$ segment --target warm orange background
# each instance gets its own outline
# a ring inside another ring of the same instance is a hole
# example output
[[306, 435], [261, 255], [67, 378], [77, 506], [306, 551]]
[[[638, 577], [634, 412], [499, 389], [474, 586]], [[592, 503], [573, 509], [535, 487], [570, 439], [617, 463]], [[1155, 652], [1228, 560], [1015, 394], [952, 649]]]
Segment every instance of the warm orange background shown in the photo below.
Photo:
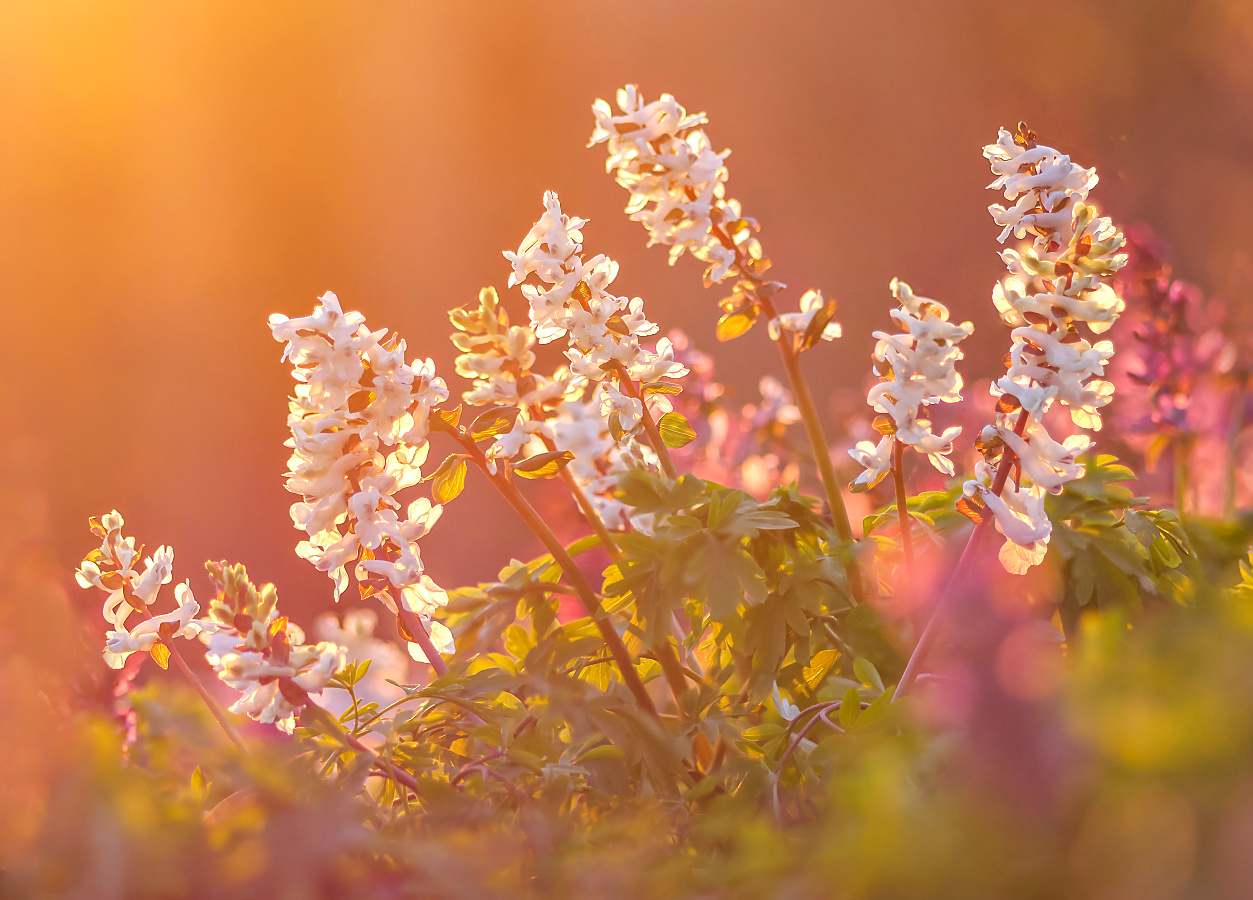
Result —
[[[587, 248], [621, 260], [620, 292], [642, 295], [662, 328], [681, 326], [722, 359], [724, 376], [745, 390], [778, 364], [761, 333], [719, 349], [712, 338], [717, 293], [701, 290], [697, 265], [686, 260], [673, 271], [620, 211], [626, 195], [603, 174], [603, 149], [587, 150], [591, 101], [630, 80], [709, 112], [715, 145], [733, 148], [731, 190], [763, 224], [763, 240], [793, 298], [810, 285], [841, 299], [846, 338], [807, 356], [808, 371], [823, 391], [863, 384], [873, 328], [886, 324], [888, 279], [897, 274], [979, 325], [967, 377], [989, 372], [1008, 341], [987, 300], [999, 271], [981, 146], [1020, 119], [1103, 177], [1094, 200], [1122, 222], [1148, 221], [1175, 245], [1180, 274], [1245, 305], [1253, 279], [1253, 9], [1250, 0], [966, 2], [490, 2], [207, 0], [121, 2], [9, 0], [0, 5], [0, 305], [6, 553], [27, 552], [40, 533], [67, 572], [90, 546], [85, 517], [117, 507], [140, 540], [177, 547], [177, 576], [199, 582], [204, 557], [245, 561], [258, 577], [275, 581], [295, 613], [327, 603], [330, 584], [295, 557], [283, 481], [287, 371], [264, 323], [272, 311], [303, 315], [328, 288], [452, 372], [444, 311], [508, 277], [500, 250], [515, 247], [539, 212], [542, 190], [558, 189], [568, 212], [588, 217]], [[532, 546], [502, 505], [473, 485], [423, 546], [432, 575], [449, 586], [483, 577]]]

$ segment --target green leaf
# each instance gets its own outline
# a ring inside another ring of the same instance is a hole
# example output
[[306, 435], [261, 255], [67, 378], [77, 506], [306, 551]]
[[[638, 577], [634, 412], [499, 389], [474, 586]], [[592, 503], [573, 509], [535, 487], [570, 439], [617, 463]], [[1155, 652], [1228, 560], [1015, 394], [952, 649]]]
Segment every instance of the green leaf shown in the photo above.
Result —
[[198, 765], [193, 772], [190, 781], [190, 791], [195, 801], [203, 805], [208, 796], [211, 785]]
[[460, 494], [464, 487], [467, 469], [466, 458], [465, 454], [451, 454], [441, 464], [436, 471], [425, 479], [433, 482], [432, 489], [432, 496], [437, 502], [442, 504], [450, 502]]
[[870, 661], [863, 658], [855, 658], [853, 666], [854, 672], [857, 678], [864, 684], [881, 692], [884, 690], [884, 684], [876, 668]]
[[818, 343], [822, 338], [823, 332], [835, 316], [837, 304], [835, 300], [829, 300], [822, 309], [817, 312], [811, 320], [807, 328], [800, 347], [801, 350], [809, 349]]
[[719, 319], [716, 329], [716, 336], [718, 341], [723, 342], [729, 341], [744, 334], [753, 327], [757, 317], [756, 307], [749, 306], [725, 314]]
[[458, 426], [462, 409], [460, 404], [452, 410], [438, 409], [432, 409], [429, 414], [428, 422], [430, 431], [436, 432], [455, 430]]
[[502, 406], [488, 409], [477, 417], [469, 428], [473, 440], [480, 441], [511, 431], [520, 413], [518, 407]]
[[782, 734], [785, 730], [783, 726], [777, 723], [764, 723], [759, 725], [753, 726], [745, 729], [741, 736], [744, 740], [758, 740], [771, 738]]
[[861, 711], [860, 704], [860, 695], [857, 689], [850, 687], [842, 699], [839, 714], [840, 725], [846, 731], [850, 730], [855, 723]]
[[585, 762], [608, 759], [621, 759], [625, 758], [625, 754], [622, 749], [612, 744], [603, 744], [589, 750], [581, 755], [578, 759], [579, 762]]
[[663, 381], [656, 382], [644, 385], [642, 389], [644, 393], [651, 393], [669, 395], [676, 395], [682, 392], [683, 389], [681, 385], [675, 383]]
[[522, 477], [532, 479], [548, 478], [557, 474], [572, 460], [574, 455], [569, 451], [548, 451], [518, 462], [513, 467], [513, 472]]
[[674, 411], [664, 414], [658, 423], [658, 429], [665, 447], [672, 449], [677, 449], [685, 446], [696, 438], [696, 433], [683, 415]]

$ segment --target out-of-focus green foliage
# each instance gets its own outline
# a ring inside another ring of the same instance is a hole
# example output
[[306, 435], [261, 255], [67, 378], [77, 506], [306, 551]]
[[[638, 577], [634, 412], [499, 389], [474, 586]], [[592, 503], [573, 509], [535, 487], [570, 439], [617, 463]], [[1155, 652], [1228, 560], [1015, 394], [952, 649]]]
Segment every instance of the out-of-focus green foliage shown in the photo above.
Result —
[[[273, 746], [242, 762], [212, 737], [212, 723], [185, 692], [165, 685], [133, 694], [140, 735], [129, 765], [120, 765], [121, 739], [113, 723], [85, 717], [62, 723], [61, 738], [73, 747], [36, 840], [4, 875], [5, 896], [244, 897], [370, 896], [475, 897], [1241, 897], [1253, 876], [1247, 845], [1253, 829], [1253, 588], [1248, 577], [1237, 590], [1198, 595], [1189, 606], [1164, 606], [1131, 627], [1123, 611], [1087, 612], [1047, 713], [1066, 767], [1045, 804], [1021, 806], [979, 774], [979, 739], [963, 729], [924, 730], [905, 709], [877, 704], [834, 718], [847, 732], [825, 731], [799, 764], [772, 775], [789, 725], [771, 714], [740, 737], [753, 750], [737, 768], [735, 787], [683, 799], [645, 788], [628, 798], [615, 789], [640, 762], [663, 769], [674, 764], [649, 747], [611, 753], [623, 713], [584, 680], [566, 679], [560, 693], [511, 715], [491, 701], [502, 677], [484, 669], [423, 689], [425, 698], [458, 697], [484, 719], [471, 728], [444, 703], [396, 729], [408, 737], [464, 727], [477, 732], [477, 746], [498, 745], [498, 756], [476, 760], [464, 755], [470, 740], [442, 741], [406, 764], [427, 767], [418, 815], [403, 815], [399, 798], [376, 805], [358, 799], [366, 768], [341, 752], [333, 779], [317, 779], [318, 755], [300, 744]], [[584, 708], [578, 731], [566, 734], [554, 709]], [[387, 792], [381, 778], [369, 778], [367, 790]]]
[[[1130, 472], [1104, 457], [1052, 502], [1055, 542], [1041, 581], [992, 580], [989, 591], [1026, 583], [1033, 593], [1064, 598], [982, 635], [1001, 650], [982, 669], [978, 653], [915, 698], [891, 703], [907, 624], [851, 599], [830, 523], [795, 489], [778, 489], [766, 502], [689, 476], [672, 483], [639, 472], [623, 479], [620, 494], [653, 525], [622, 540], [623, 555], [604, 572], [605, 609], [627, 634], [641, 677], [659, 699], [667, 695], [662, 666], [647, 649], [669, 639], [691, 685], [659, 723], [641, 711], [617, 675], [592, 619], [562, 615], [563, 575], [551, 556], [505, 566], [498, 581], [455, 593], [447, 620], [457, 633], [458, 653], [447, 676], [405, 688], [404, 698], [386, 707], [354, 699], [368, 661], [352, 661], [332, 683], [355, 701], [338, 718], [308, 708], [293, 741], [250, 733], [251, 756], [239, 757], [191, 692], [164, 678], [124, 696], [134, 728], [101, 713], [73, 713], [28, 736], [57, 748], [48, 793], [20, 845], [5, 852], [1, 895], [124, 897], [852, 897], [1242, 897], [1253, 878], [1248, 846], [1253, 836], [1253, 566], [1242, 562], [1235, 586], [1217, 588], [1242, 532], [1235, 526], [1181, 524], [1171, 513], [1146, 510], [1122, 483]], [[908, 503], [914, 520], [941, 539], [963, 526], [947, 494], [927, 494]], [[889, 508], [865, 523], [885, 566], [895, 554]], [[1055, 611], [1067, 626], [1066, 643], [1033, 640]], [[349, 745], [350, 734], [367, 742], [382, 764]], [[412, 775], [417, 788], [399, 787], [388, 766]], [[598, 543], [588, 537], [568, 549], [581, 558]], [[685, 622], [685, 642], [669, 637], [676, 614]]]

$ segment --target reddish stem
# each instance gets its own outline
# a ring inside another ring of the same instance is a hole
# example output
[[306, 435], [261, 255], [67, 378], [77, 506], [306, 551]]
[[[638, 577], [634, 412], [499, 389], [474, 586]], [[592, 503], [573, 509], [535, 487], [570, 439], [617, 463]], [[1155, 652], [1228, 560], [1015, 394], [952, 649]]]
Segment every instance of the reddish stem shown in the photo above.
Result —
[[[936, 639], [942, 618], [959, 586], [965, 584], [968, 571], [977, 558], [992, 518], [990, 514], [980, 522], [976, 524], [964, 550], [913, 650], [895, 692], [892, 702], [897, 700], [909, 691], [921, 673], [921, 666]], [[991, 492], [999, 496], [1017, 459], [1016, 455], [1005, 448], [991, 486]], [[1023, 408], [1013, 431], [1021, 438], [1030, 414]]]

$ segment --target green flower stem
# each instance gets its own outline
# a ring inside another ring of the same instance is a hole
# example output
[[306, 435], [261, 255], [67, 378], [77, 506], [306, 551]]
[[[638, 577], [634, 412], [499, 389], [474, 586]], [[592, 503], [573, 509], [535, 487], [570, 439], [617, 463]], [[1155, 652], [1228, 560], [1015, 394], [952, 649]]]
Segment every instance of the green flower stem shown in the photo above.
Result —
[[373, 767], [382, 772], [394, 781], [417, 793], [421, 793], [418, 782], [407, 771], [397, 768], [394, 764], [375, 753], [352, 734], [345, 731], [342, 735], [352, 749], [370, 759]]
[[[567, 467], [561, 467], [560, 476], [577, 503], [585, 519], [592, 528], [602, 546], [614, 561], [621, 559], [621, 552], [598, 512], [577, 480]], [[546, 435], [540, 434], [541, 439], [548, 451], [553, 452], [558, 449], [554, 441]], [[542, 410], [533, 405], [529, 410], [532, 420], [543, 421]]]
[[178, 649], [174, 645], [172, 641], [162, 641], [188, 681], [199, 694], [220, 726], [241, 754], [248, 756], [249, 752], [241, 737], [227, 716], [226, 712], [218, 702], [208, 691], [192, 670]]
[[1245, 399], [1245, 385], [1241, 384], [1232, 393], [1232, 408], [1228, 425], [1223, 518], [1230, 520], [1236, 517], [1236, 497], [1237, 475], [1239, 467], [1239, 441], [1244, 425]]
[[[601, 543], [615, 563], [622, 558], [621, 552], [598, 513], [568, 468], [563, 467], [560, 474]], [[618, 363], [616, 373], [620, 385], [641, 402], [645, 430], [669, 477], [673, 480], [677, 479], [677, 474], [655, 424], [641, 394], [624, 368]], [[683, 666], [673, 647], [668, 642], [663, 646], [656, 648], [656, 656], [676, 701], [687, 689]], [[544, 435], [543, 441], [548, 450], [556, 450], [554, 442]], [[676, 615], [674, 621], [677, 630], [679, 624]], [[534, 408], [531, 409], [532, 418], [536, 418]]]
[[452, 433], [474, 461], [548, 550], [578, 593], [583, 606], [596, 625], [614, 660], [626, 685], [642, 709], [655, 719], [659, 719], [659, 715], [636, 670], [632, 659], [621, 637], [606, 618], [593, 590], [558, 538], [504, 472], [493, 474], [488, 468], [485, 456], [471, 437], [462, 430]]
[[1190, 485], [1190, 459], [1194, 436], [1190, 434], [1181, 434], [1176, 439], [1172, 447], [1173, 465], [1173, 484], [1175, 506], [1181, 520], [1186, 514], [1187, 498]]
[[907, 577], [912, 575], [914, 568], [914, 556], [913, 552], [910, 517], [907, 505], [908, 498], [906, 492], [903, 473], [904, 443], [894, 438], [893, 471], [897, 503], [897, 512], [903, 552]]
[[[790, 335], [782, 331], [775, 342], [781, 356], [794, 399], [802, 418], [836, 532], [842, 542], [850, 545], [855, 542], [849, 517], [830, 456], [830, 451], [818, 411], [799, 364], [799, 354]], [[738, 245], [720, 225], [714, 225], [711, 232], [729, 250], [735, 254], [736, 268], [742, 277], [753, 285], [757, 309], [768, 321], [778, 317], [778, 313], [771, 300], [760, 291], [761, 278], [750, 270]], [[851, 558], [845, 561], [844, 566], [851, 593], [859, 603], [866, 601], [860, 569], [856, 561]]]
[[640, 402], [642, 410], [642, 421], [648, 440], [659, 458], [663, 470], [670, 480], [677, 480], [678, 474], [656, 424], [639, 387], [631, 378], [623, 365], [615, 362], [615, 372], [619, 385], [627, 394]]
[[[910, 690], [921, 673], [921, 666], [936, 639], [941, 621], [954, 593], [966, 583], [971, 568], [977, 560], [993, 517], [990, 515], [976, 524], [959, 561], [940, 596], [930, 617], [908, 661], [894, 694], [892, 702], [896, 702]], [[1018, 458], [1006, 448], [1003, 453], [991, 487], [992, 493], [999, 496], [1003, 490], [1011, 470]], [[1025, 429], [1029, 416], [1028, 411], [1023, 408], [1013, 430], [1020, 438]]]

